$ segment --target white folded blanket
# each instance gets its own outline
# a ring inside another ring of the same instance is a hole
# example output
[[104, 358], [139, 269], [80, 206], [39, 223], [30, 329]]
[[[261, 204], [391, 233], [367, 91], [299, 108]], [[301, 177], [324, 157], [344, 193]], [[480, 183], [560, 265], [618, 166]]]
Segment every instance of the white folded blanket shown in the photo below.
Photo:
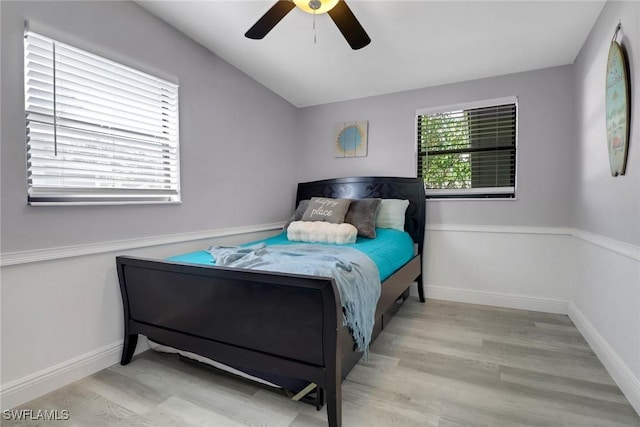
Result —
[[287, 229], [287, 238], [292, 241], [297, 241], [319, 243], [346, 244], [356, 242], [357, 234], [357, 229], [352, 225], [347, 223], [337, 224], [319, 221], [295, 221], [290, 223]]

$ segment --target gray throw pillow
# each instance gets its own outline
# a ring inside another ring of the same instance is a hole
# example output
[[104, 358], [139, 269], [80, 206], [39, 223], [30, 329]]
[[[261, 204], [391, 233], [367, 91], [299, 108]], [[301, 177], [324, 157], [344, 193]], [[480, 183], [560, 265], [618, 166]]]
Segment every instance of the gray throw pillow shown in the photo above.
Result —
[[381, 203], [381, 199], [360, 199], [358, 200], [352, 200], [345, 218], [345, 222], [354, 225], [358, 231], [358, 235], [370, 238], [376, 238], [376, 216]]
[[302, 221], [321, 221], [339, 224], [344, 222], [344, 219], [351, 202], [349, 199], [336, 199], [317, 197], [312, 197], [310, 201], [309, 205], [302, 218]]
[[308, 200], [301, 200], [298, 205], [294, 213], [290, 219], [285, 225], [283, 229], [286, 231], [291, 223], [292, 222], [301, 220], [305, 212], [308, 207], [310, 200], [306, 199]]

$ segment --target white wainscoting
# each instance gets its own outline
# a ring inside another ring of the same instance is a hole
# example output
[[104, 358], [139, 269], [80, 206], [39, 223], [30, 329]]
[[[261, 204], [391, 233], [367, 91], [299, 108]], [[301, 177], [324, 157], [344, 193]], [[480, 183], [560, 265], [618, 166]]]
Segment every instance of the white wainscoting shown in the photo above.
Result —
[[450, 225], [434, 225], [427, 227], [424, 264], [425, 290], [428, 298], [564, 314], [568, 314], [638, 413], [640, 413], [640, 247], [581, 230], [566, 228]]
[[589, 344], [635, 409], [640, 415], [640, 247], [634, 246], [582, 231], [575, 232], [575, 286], [573, 296], [569, 303], [569, 315]]
[[562, 228], [440, 225], [427, 227], [425, 243], [425, 289], [427, 297], [462, 302], [565, 314], [572, 289], [571, 268], [566, 267], [574, 262], [570, 248], [573, 238], [570, 229]]
[[[266, 237], [276, 232], [284, 224], [278, 223], [150, 238], [74, 247], [5, 254], [2, 258], [2, 381], [0, 400], [2, 409], [9, 409], [119, 362], [122, 348], [123, 320], [122, 304], [115, 266], [115, 255], [125, 255], [158, 258], [200, 250], [212, 244], [234, 244]], [[148, 349], [145, 339], [138, 346], [138, 352]]]

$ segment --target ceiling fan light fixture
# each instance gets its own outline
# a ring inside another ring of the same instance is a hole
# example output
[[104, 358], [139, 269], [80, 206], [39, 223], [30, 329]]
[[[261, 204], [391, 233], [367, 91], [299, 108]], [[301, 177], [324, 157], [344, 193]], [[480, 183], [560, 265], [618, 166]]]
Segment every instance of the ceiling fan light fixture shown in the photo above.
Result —
[[339, 0], [293, 0], [293, 1], [297, 7], [305, 12], [312, 14], [319, 14], [328, 12], [336, 6]]
[[353, 50], [358, 50], [368, 45], [372, 41], [347, 4], [345, 0], [279, 0], [245, 33], [245, 37], [252, 39], [262, 39], [292, 10], [296, 7], [308, 13], [314, 14], [327, 13]]

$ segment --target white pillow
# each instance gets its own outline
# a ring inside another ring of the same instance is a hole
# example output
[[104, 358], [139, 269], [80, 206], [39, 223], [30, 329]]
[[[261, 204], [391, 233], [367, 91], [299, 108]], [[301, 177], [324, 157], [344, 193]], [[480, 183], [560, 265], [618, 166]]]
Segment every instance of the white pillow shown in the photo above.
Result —
[[376, 219], [376, 228], [389, 228], [401, 231], [405, 231], [404, 224], [405, 226], [405, 214], [406, 210], [409, 205], [409, 201], [400, 199], [382, 199]]
[[287, 229], [287, 238], [292, 241], [297, 241], [319, 243], [325, 243], [342, 244], [355, 243], [357, 236], [357, 228], [352, 225], [347, 223], [337, 224], [320, 221], [295, 221], [290, 223]]

